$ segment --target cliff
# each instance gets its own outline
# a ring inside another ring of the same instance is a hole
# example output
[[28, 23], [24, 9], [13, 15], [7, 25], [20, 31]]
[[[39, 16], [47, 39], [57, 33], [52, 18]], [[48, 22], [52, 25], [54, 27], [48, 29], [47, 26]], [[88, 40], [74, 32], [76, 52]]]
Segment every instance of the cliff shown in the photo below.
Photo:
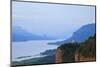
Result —
[[88, 40], [81, 44], [81, 45], [77, 51], [76, 50], [75, 56], [75, 60], [76, 62], [83, 61], [95, 61], [96, 59], [96, 36], [92, 36], [94, 37], [90, 37]]
[[62, 44], [61, 46], [57, 48], [56, 53], [56, 63], [67, 63], [71, 62], [69, 63], [74, 62], [78, 62], [91, 61], [95, 61], [96, 59], [96, 36], [94, 35], [93, 37], [89, 37], [86, 41], [79, 43], [70, 43]]
[[87, 57], [77, 54], [75, 54], [75, 62], [81, 62], [92, 61], [96, 61], [96, 57]]
[[80, 46], [76, 43], [66, 43], [68, 44], [64, 44], [57, 48], [56, 53], [56, 63], [67, 63], [65, 62], [70, 63], [68, 62], [72, 63], [70, 62], [75, 62], [75, 56], [74, 58], [75, 54], [76, 49]]
[[61, 63], [62, 61], [62, 53], [61, 49], [58, 48], [56, 51], [56, 63]]

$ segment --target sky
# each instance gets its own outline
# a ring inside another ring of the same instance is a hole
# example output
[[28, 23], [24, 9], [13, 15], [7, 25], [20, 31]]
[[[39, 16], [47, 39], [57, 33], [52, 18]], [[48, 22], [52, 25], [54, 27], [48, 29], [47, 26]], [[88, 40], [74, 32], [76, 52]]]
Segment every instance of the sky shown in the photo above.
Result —
[[12, 25], [15, 26], [19, 26], [28, 31], [34, 34], [43, 35], [53, 36], [55, 37], [62, 38], [66, 38], [70, 37], [73, 33], [74, 32], [84, 25], [88, 24], [95, 23], [95, 7], [93, 6], [86, 6], [72, 5], [68, 5], [54, 4], [38, 3], [21, 2], [12, 2]]

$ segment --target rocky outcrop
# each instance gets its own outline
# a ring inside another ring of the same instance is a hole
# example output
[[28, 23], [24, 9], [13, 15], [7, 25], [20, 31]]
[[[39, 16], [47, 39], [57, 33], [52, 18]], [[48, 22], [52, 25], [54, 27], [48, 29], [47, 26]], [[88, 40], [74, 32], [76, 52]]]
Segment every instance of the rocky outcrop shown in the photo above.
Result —
[[69, 63], [74, 62], [78, 62], [91, 61], [96, 61], [96, 36], [95, 35], [91, 37], [90, 37], [85, 41], [81, 43], [68, 43], [64, 44], [59, 47], [58, 48], [60, 49], [57, 49], [56, 60], [57, 60], [56, 63], [65, 63], [69, 62], [67, 63], [71, 62]]
[[95, 61], [96, 59], [96, 57], [86, 57], [79, 54], [75, 54], [75, 62], [80, 62], [91, 61]]
[[68, 63], [75, 62], [75, 53], [76, 49], [80, 46], [76, 43], [67, 43], [69, 44], [64, 44], [57, 48], [56, 53], [56, 63]]
[[96, 36], [95, 35], [90, 37], [87, 39], [87, 40], [81, 43], [67, 43], [63, 44], [57, 48], [56, 53], [56, 63], [71, 63], [78, 62], [91, 61], [96, 61]]
[[62, 51], [58, 48], [56, 51], [56, 63], [61, 63], [62, 61]]
[[96, 36], [92, 36], [94, 37], [91, 37], [86, 41], [82, 44], [81, 44], [80, 48], [76, 51], [75, 56], [75, 60], [76, 62], [87, 61], [95, 61], [96, 59]]

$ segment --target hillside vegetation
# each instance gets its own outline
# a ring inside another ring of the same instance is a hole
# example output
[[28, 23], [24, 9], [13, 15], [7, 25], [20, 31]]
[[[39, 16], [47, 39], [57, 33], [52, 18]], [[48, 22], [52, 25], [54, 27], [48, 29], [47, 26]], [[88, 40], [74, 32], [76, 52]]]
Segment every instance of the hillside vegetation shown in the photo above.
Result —
[[[63, 44], [59, 47], [57, 48], [60, 49], [62, 53], [61, 52], [62, 55], [62, 59], [61, 63], [70, 62], [82, 61], [83, 60], [84, 61], [90, 61], [94, 60], [92, 61], [96, 60], [96, 35], [89, 37], [86, 41], [79, 43], [76, 42], [72, 43], [67, 43]], [[61, 59], [61, 58], [57, 58], [57, 59]], [[80, 59], [82, 58], [82, 60]]]
[[78, 61], [95, 61], [96, 59], [96, 35], [92, 36], [94, 37], [89, 37], [89, 39], [82, 43], [81, 43], [79, 48], [76, 52], [76, 55], [79, 57], [75, 60]]

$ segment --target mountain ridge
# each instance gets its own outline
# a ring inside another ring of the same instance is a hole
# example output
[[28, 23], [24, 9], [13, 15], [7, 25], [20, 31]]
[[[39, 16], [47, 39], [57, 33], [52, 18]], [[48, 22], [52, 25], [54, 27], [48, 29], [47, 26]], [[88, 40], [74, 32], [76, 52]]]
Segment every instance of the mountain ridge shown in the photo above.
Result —
[[22, 28], [18, 26], [13, 26], [12, 29], [12, 41], [14, 42], [23, 41], [36, 40], [51, 40], [55, 39], [55, 38], [47, 36], [41, 35], [42, 36], [35, 34], [31, 33], [26, 30], [25, 30]]
[[74, 32], [70, 38], [63, 40], [65, 41], [60, 41], [53, 43], [48, 43], [51, 44], [58, 44], [59, 45], [64, 43], [77, 42], [82, 42], [86, 40], [87, 39], [89, 39], [87, 38], [94, 35], [96, 30], [95, 29], [95, 23], [93, 23], [91, 24], [83, 25], [83, 26], [78, 29], [78, 30]]

